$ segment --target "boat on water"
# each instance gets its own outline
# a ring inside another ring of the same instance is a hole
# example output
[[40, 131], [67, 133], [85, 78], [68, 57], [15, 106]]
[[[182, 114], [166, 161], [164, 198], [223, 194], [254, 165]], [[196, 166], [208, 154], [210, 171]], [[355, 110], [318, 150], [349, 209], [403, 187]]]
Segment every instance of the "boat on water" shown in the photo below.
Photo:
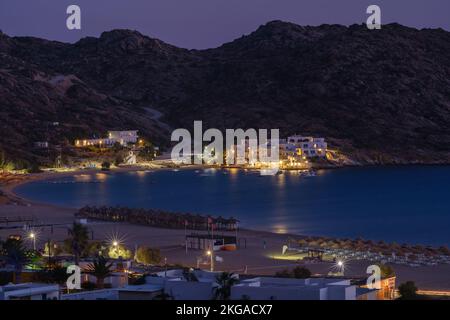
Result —
[[303, 177], [314, 177], [316, 176], [316, 172], [313, 170], [307, 170], [309, 171], [302, 172], [300, 175]]

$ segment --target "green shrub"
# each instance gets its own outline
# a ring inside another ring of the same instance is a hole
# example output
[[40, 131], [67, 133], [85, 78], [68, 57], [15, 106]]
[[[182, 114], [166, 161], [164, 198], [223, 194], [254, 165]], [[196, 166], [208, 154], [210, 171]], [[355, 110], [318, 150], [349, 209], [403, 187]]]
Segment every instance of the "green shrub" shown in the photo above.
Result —
[[400, 295], [402, 300], [413, 300], [417, 298], [417, 293], [418, 289], [413, 281], [407, 281], [399, 286], [398, 289]]
[[108, 253], [109, 258], [113, 259], [117, 259], [121, 258], [126, 259], [130, 259], [132, 256], [132, 252], [124, 246], [119, 244], [119, 245], [110, 247]]
[[105, 171], [109, 170], [111, 166], [110, 162], [106, 161], [104, 161], [103, 163], [102, 161], [101, 168], [101, 169]]
[[146, 265], [159, 264], [161, 261], [161, 256], [160, 251], [159, 249], [155, 249], [143, 246], [142, 246], [137, 249], [135, 256], [135, 260], [139, 263], [145, 264]]

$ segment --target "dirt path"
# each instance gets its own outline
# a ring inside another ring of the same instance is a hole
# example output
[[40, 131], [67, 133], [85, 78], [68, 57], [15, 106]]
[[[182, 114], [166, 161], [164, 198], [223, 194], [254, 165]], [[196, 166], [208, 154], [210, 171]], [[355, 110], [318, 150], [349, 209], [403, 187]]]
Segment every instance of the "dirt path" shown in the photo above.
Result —
[[153, 108], [149, 107], [144, 107], [144, 108], [152, 121], [153, 120], [163, 129], [170, 132], [173, 130], [167, 123], [161, 121], [161, 119], [164, 115], [164, 114], [157, 110]]

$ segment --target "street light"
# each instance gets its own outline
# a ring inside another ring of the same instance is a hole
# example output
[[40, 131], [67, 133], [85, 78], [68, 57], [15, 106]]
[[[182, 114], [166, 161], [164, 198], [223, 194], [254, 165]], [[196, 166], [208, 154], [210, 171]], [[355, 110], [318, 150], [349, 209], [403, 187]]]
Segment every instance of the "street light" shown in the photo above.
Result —
[[210, 255], [210, 271], [213, 272], [214, 270], [214, 255], [212, 250], [209, 250], [206, 252], [209, 257]]
[[342, 275], [344, 275], [345, 269], [345, 264], [343, 260], [338, 260], [337, 265], [342, 273]]
[[33, 242], [33, 250], [36, 250], [36, 237], [35, 233], [31, 232], [29, 235], [30, 239], [31, 238]]

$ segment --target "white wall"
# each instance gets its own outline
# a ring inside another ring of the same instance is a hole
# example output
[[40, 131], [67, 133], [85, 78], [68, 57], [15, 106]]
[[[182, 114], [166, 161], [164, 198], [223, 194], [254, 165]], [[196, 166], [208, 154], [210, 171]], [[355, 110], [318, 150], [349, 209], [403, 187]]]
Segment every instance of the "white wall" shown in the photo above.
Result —
[[118, 291], [115, 289], [105, 289], [103, 290], [99, 290], [80, 292], [81, 293], [65, 294], [61, 295], [61, 300], [97, 300], [101, 299], [112, 300], [118, 300]]
[[212, 283], [206, 282], [197, 282], [175, 281], [167, 281], [165, 284], [165, 293], [169, 294], [176, 300], [211, 300], [213, 297], [213, 287]]
[[331, 285], [327, 287], [327, 300], [355, 300], [356, 298], [356, 287], [354, 286], [345, 286], [335, 285]]
[[250, 300], [320, 300], [321, 296], [321, 289], [318, 287], [304, 287], [300, 289], [298, 288], [274, 287], [260, 287], [238, 286], [234, 286], [231, 290], [231, 300], [242, 300], [244, 295], [250, 298]]

